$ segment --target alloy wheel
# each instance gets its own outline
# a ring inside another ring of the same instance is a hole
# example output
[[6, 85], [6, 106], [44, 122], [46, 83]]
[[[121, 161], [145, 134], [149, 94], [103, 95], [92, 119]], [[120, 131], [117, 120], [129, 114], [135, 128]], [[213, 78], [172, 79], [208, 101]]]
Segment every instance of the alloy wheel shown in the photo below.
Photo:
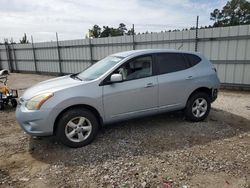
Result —
[[87, 139], [89, 136], [92, 130], [92, 125], [90, 121], [85, 117], [75, 117], [69, 121], [65, 127], [65, 134], [68, 139], [73, 142], [81, 142]]
[[192, 106], [192, 112], [195, 117], [199, 118], [205, 115], [207, 111], [208, 106], [207, 101], [203, 98], [199, 98], [195, 100]]

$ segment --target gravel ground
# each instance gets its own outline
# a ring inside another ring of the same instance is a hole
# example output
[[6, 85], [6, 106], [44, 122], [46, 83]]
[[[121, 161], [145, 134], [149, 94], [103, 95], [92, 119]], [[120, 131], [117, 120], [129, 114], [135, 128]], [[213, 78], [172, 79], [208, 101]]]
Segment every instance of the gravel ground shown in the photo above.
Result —
[[[149, 187], [170, 188], [179, 187], [183, 188], [196, 187], [226, 188], [231, 187], [240, 188], [250, 188], [250, 92], [242, 92], [220, 91], [217, 102], [213, 103], [210, 115], [204, 122], [194, 123], [185, 121], [181, 112], [164, 114], [110, 125], [101, 130], [94, 142], [86, 147], [75, 149], [68, 148], [57, 143], [53, 137], [38, 139], [33, 139], [22, 132], [15, 119], [15, 113], [13, 109], [9, 108], [0, 113], [0, 187], [102, 187]], [[45, 80], [52, 77], [47, 76], [24, 74], [12, 74], [9, 78], [9, 85], [22, 91], [26, 88], [40, 81]]]

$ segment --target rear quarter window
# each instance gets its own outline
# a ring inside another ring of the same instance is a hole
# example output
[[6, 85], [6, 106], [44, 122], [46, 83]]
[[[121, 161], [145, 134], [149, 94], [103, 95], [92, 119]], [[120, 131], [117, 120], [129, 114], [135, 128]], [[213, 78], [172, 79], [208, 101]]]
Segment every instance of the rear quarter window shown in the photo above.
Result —
[[158, 55], [157, 53], [158, 70], [158, 74], [162, 74], [175, 72], [187, 69], [188, 68], [188, 63], [186, 59], [184, 58], [183, 54], [179, 53], [159, 53]]
[[184, 55], [186, 58], [188, 62], [190, 67], [192, 67], [196, 65], [200, 62], [201, 62], [201, 58], [196, 55], [192, 54], [184, 54]]

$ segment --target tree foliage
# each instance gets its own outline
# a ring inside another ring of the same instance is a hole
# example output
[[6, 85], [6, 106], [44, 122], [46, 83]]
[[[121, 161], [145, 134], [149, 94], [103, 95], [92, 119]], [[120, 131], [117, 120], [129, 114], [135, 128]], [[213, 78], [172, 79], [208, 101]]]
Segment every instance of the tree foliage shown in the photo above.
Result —
[[89, 29], [89, 35], [94, 38], [96, 38], [100, 37], [101, 32], [101, 28], [97, 25], [94, 25], [92, 29]]
[[25, 44], [30, 42], [28, 41], [26, 33], [24, 33], [24, 35], [20, 41], [21, 44]]
[[223, 6], [222, 10], [216, 9], [210, 14], [210, 19], [214, 21], [214, 27], [227, 26], [242, 25], [246, 24], [250, 24], [250, 2], [246, 0], [230, 0], [232, 1], [228, 1], [224, 7]]
[[131, 35], [135, 34], [133, 28], [129, 29], [130, 30], [127, 29], [125, 24], [121, 22], [117, 28], [106, 26], [101, 27], [103, 28], [99, 27], [101, 26], [95, 25], [91, 28], [93, 29], [89, 29], [89, 37], [98, 38], [114, 36], [116, 36]]

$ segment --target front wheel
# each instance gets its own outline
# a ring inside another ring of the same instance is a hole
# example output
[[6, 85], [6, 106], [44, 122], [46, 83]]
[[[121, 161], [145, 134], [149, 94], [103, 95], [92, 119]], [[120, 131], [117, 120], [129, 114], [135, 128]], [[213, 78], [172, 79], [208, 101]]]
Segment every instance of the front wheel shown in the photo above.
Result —
[[185, 113], [186, 117], [188, 120], [196, 122], [204, 120], [208, 115], [210, 111], [211, 105], [211, 100], [207, 93], [199, 92], [191, 96], [188, 101], [186, 106]]
[[78, 147], [82, 147], [92, 142], [94, 139], [98, 131], [99, 127], [99, 125], [97, 119], [94, 114], [90, 111], [86, 109], [79, 108], [75, 108], [67, 111], [63, 114], [62, 115], [57, 125], [56, 136], [59, 141], [65, 145], [76, 148]]

